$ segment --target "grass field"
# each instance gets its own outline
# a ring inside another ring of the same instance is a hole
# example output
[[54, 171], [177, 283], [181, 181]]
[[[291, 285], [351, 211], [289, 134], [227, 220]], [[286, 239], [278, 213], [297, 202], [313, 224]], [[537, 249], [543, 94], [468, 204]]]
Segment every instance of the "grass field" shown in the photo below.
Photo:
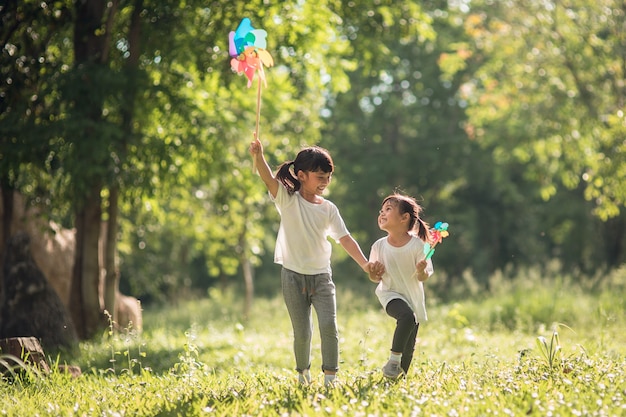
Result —
[[71, 363], [81, 366], [84, 375], [75, 379], [57, 372], [42, 378], [30, 372], [0, 383], [0, 415], [17, 416], [353, 416], [626, 416], [626, 338], [624, 278], [619, 276], [603, 289], [593, 293], [563, 282], [521, 278], [484, 296], [447, 305], [429, 299], [429, 321], [421, 325], [413, 365], [407, 378], [392, 383], [381, 377], [380, 368], [387, 358], [394, 322], [383, 313], [374, 296], [357, 295], [338, 286], [338, 317], [340, 332], [341, 366], [335, 387], [323, 387], [318, 336], [313, 339], [312, 384], [306, 387], [298, 386], [294, 365], [290, 324], [281, 298], [255, 300], [251, 319], [241, 319], [242, 300], [233, 294], [211, 293], [207, 298], [144, 311], [144, 331], [140, 334], [103, 334], [102, 338], [81, 345], [80, 356]]

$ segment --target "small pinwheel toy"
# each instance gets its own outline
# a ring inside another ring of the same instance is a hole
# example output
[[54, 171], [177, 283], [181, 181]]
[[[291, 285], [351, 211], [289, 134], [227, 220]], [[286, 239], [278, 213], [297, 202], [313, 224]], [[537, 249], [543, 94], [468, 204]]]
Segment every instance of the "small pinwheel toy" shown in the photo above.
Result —
[[430, 229], [430, 233], [431, 243], [425, 243], [424, 247], [425, 259], [427, 260], [431, 258], [434, 254], [436, 246], [441, 243], [443, 239], [449, 235], [448, 230], [448, 223], [439, 221], [435, 223], [434, 227]]
[[266, 85], [264, 66], [271, 67], [274, 63], [272, 56], [265, 49], [267, 45], [266, 41], [267, 31], [260, 29], [254, 29], [249, 18], [243, 18], [237, 29], [229, 33], [229, 50], [231, 57], [231, 68], [239, 74], [245, 74], [248, 80], [248, 89], [251, 85], [255, 72], [258, 73], [259, 81], [263, 81]]
[[[251, 87], [255, 72], [258, 79], [257, 100], [256, 127], [255, 132], [257, 139], [259, 136], [259, 124], [261, 100], [261, 80], [266, 87], [267, 85], [264, 69], [264, 66], [270, 67], [274, 65], [273, 59], [269, 52], [265, 49], [267, 45], [266, 41], [267, 31], [260, 29], [254, 29], [249, 18], [243, 18], [236, 30], [229, 33], [229, 52], [231, 57], [231, 67], [237, 74], [245, 74], [248, 80], [247, 87]], [[253, 171], [256, 171], [256, 166], [253, 165]]]

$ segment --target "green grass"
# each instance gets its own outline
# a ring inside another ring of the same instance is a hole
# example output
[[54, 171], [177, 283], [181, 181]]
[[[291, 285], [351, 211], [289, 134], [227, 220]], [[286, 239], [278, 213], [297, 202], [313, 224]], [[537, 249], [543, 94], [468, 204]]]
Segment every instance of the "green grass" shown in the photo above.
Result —
[[71, 362], [80, 366], [84, 374], [76, 380], [57, 371], [45, 378], [25, 371], [0, 383], [0, 416], [294, 416], [298, 415], [369, 416], [482, 416], [487, 415], [626, 416], [626, 331], [623, 282], [594, 294], [569, 284], [522, 280], [492, 290], [493, 294], [453, 304], [439, 304], [433, 299], [429, 305], [429, 321], [421, 325], [413, 366], [407, 378], [397, 382], [384, 381], [379, 370], [387, 358], [394, 322], [383, 313], [372, 292], [365, 297], [338, 288], [338, 314], [341, 355], [340, 383], [330, 389], [323, 386], [318, 338], [315, 334], [312, 361], [313, 384], [308, 387], [297, 386], [289, 320], [281, 298], [255, 300], [252, 317], [244, 322], [240, 296], [212, 293], [208, 298], [145, 311], [143, 334], [104, 334], [95, 341], [81, 344], [80, 356]]

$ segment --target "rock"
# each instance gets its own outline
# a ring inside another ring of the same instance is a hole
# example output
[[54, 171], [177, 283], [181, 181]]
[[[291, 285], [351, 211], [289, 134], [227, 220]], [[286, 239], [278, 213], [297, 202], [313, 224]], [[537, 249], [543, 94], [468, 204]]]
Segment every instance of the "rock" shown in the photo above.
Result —
[[3, 290], [0, 302], [0, 338], [23, 337], [37, 337], [45, 350], [73, 349], [77, 346], [78, 340], [77, 334], [69, 313], [56, 292], [51, 286], [32, 258], [30, 250], [30, 238], [25, 232], [19, 232], [10, 238], [6, 245], [3, 269]]
[[41, 371], [48, 373], [50, 372], [50, 368], [46, 360], [44, 352], [38, 340], [34, 337], [21, 337], [17, 338], [10, 338], [0, 339], [0, 353], [7, 364], [13, 368], [19, 368], [20, 364], [7, 355], [20, 359], [24, 364], [32, 366]]

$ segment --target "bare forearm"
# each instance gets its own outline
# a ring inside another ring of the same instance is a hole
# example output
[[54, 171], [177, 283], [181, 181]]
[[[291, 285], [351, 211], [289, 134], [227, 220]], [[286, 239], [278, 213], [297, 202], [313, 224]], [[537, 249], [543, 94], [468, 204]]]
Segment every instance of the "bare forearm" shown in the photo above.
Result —
[[252, 156], [255, 160], [258, 172], [259, 175], [264, 182], [268, 187], [273, 181], [274, 183], [274, 178], [270, 168], [262, 152], [260, 152]]
[[352, 258], [364, 271], [370, 273], [367, 267], [368, 261], [357, 242], [349, 234], [340, 239], [340, 243], [346, 251]]

